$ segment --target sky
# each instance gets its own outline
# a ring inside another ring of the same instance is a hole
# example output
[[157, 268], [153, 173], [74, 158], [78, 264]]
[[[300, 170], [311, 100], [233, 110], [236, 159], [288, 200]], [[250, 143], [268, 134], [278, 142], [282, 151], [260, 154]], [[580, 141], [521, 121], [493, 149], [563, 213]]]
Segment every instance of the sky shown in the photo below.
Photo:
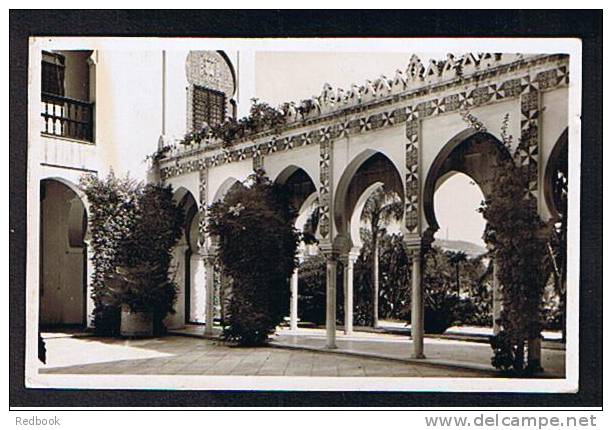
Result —
[[[274, 106], [289, 101], [296, 101], [314, 96], [320, 95], [324, 84], [328, 83], [335, 88], [349, 89], [352, 84], [363, 85], [367, 79], [374, 80], [384, 74], [388, 78], [393, 78], [397, 69], [405, 70], [412, 53], [370, 52], [257, 52], [255, 61], [256, 75], [256, 93], [260, 99]], [[428, 63], [429, 56], [420, 58], [424, 64]], [[440, 58], [445, 57], [441, 53]]]
[[[478, 185], [473, 182], [470, 177], [461, 173], [457, 173], [446, 180], [434, 194], [434, 206], [438, 223], [440, 228], [436, 234], [436, 238], [468, 241], [484, 247], [486, 246], [482, 238], [485, 226], [484, 218], [477, 211], [484, 197]], [[458, 194], [462, 197], [457, 199]]]
[[[320, 94], [324, 84], [329, 83], [332, 87], [348, 89], [353, 84], [361, 85], [368, 79], [373, 80], [383, 75], [392, 79], [397, 69], [405, 70], [412, 54], [408, 52], [401, 53], [379, 52], [257, 52], [255, 58], [256, 77], [255, 90], [259, 99], [275, 106], [287, 101], [296, 101]], [[477, 210], [483, 198], [480, 188], [471, 181], [465, 174], [456, 174], [445, 181], [435, 193], [434, 202], [438, 222], [440, 228], [435, 237], [454, 240], [463, 240], [484, 246], [482, 238], [485, 224], [484, 220]], [[418, 54], [423, 64], [427, 65], [430, 58], [439, 59], [445, 58], [445, 54]]]

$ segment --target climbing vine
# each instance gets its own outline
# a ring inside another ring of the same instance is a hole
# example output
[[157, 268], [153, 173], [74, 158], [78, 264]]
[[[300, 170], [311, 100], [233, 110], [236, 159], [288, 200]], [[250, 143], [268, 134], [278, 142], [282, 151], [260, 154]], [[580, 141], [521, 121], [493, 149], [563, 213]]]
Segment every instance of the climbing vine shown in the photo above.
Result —
[[495, 367], [506, 370], [513, 370], [518, 373], [537, 369], [541, 366], [535, 354], [524, 355], [529, 342], [539, 338], [542, 329], [541, 312], [544, 289], [550, 274], [550, 262], [547, 252], [548, 233], [546, 225], [539, 216], [534, 199], [527, 198], [528, 180], [518, 161], [518, 149], [512, 150], [512, 137], [508, 135], [508, 114], [502, 124], [502, 143], [508, 151], [499, 151], [503, 154], [498, 157], [489, 193], [480, 210], [487, 224], [485, 230], [485, 240], [492, 250], [492, 256], [497, 266], [498, 279], [501, 286], [503, 308], [501, 316], [502, 332], [491, 341], [494, 352], [492, 363]]

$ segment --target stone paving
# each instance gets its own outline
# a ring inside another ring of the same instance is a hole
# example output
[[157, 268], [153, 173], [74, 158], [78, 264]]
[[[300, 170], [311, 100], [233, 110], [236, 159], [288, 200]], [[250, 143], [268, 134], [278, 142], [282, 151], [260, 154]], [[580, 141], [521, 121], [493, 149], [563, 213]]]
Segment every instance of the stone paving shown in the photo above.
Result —
[[[493, 370], [490, 364], [492, 350], [488, 343], [426, 337], [424, 342], [425, 362], [432, 364], [443, 364], [451, 366], [485, 370]], [[358, 354], [402, 360], [410, 359], [412, 351], [412, 342], [410, 338], [404, 335], [394, 335], [377, 333], [357, 332], [347, 336], [338, 332], [336, 339], [338, 353]], [[279, 346], [319, 350], [325, 348], [325, 331], [321, 329], [300, 329], [292, 331], [285, 328], [278, 331], [273, 342]], [[553, 378], [563, 378], [565, 374], [565, 351], [560, 349], [542, 348], [542, 365], [546, 371], [539, 376]]]
[[40, 369], [40, 373], [50, 374], [143, 375], [183, 375], [320, 376], [433, 377], [482, 377], [486, 375], [478, 371], [400, 362], [387, 360], [311, 351], [282, 349], [269, 347], [249, 348], [230, 346], [220, 341], [181, 336], [168, 336], [160, 338], [131, 340], [88, 336], [79, 337], [55, 335], [45, 335], [47, 354], [47, 364]]

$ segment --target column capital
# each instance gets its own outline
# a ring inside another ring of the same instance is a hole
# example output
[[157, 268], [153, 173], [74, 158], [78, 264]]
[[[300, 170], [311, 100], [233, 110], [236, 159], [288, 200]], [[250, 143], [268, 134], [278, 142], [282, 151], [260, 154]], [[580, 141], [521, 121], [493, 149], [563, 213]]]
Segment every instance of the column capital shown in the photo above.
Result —
[[360, 249], [358, 248], [352, 248], [348, 253], [344, 253], [340, 255], [340, 260], [345, 264], [349, 263], [349, 262], [354, 264], [357, 260], [360, 254]]
[[325, 257], [327, 259], [332, 259], [337, 261], [339, 258], [341, 254], [341, 250], [337, 247], [330, 243], [320, 243], [319, 248], [321, 252]]
[[431, 247], [432, 240], [426, 237], [422, 237], [418, 235], [404, 235], [404, 242], [407, 248], [407, 252], [411, 257], [417, 256], [421, 256], [428, 251]]

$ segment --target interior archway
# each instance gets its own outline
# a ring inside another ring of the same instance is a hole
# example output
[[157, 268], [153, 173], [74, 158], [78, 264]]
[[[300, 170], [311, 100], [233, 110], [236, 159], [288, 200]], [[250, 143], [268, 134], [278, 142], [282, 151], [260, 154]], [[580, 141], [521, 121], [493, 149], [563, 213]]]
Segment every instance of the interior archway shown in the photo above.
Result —
[[294, 165], [291, 165], [282, 170], [274, 182], [287, 190], [291, 197], [291, 202], [298, 215], [304, 205], [304, 202], [313, 195], [317, 191], [313, 180], [304, 169]]
[[339, 235], [346, 237], [351, 240], [352, 246], [358, 245], [360, 241], [359, 234], [359, 222], [364, 205], [368, 198], [379, 188], [384, 186], [386, 190], [394, 192], [398, 195], [402, 202], [404, 201], [404, 191], [403, 182], [400, 174], [393, 162], [382, 152], [371, 150], [367, 150], [356, 157], [345, 170], [339, 181], [334, 203], [334, 216]]
[[[84, 326], [87, 320], [87, 249], [84, 241], [87, 228], [87, 216], [86, 205], [77, 192], [78, 187], [65, 179], [51, 178], [40, 181], [40, 260], [39, 267], [40, 273], [39, 282], [40, 325], [45, 326], [67, 325]], [[76, 270], [65, 270], [66, 266]]]

